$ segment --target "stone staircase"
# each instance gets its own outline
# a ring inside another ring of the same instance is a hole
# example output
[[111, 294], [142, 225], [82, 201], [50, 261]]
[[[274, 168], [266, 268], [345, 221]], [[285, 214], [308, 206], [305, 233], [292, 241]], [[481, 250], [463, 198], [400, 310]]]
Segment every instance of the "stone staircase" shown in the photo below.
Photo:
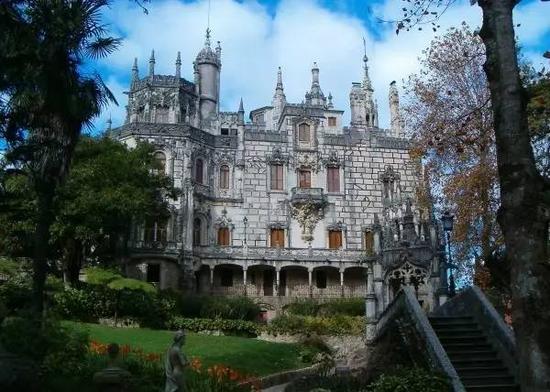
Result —
[[435, 316], [429, 317], [430, 323], [467, 392], [519, 392], [520, 390], [509, 370], [497, 355], [497, 351], [488, 340], [486, 334], [472, 316], [462, 315], [460, 316]]

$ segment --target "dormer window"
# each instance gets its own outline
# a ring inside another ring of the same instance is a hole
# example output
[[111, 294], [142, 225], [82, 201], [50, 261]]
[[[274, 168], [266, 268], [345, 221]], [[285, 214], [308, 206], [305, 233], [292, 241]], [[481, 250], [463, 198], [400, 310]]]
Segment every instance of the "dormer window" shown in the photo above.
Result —
[[308, 143], [310, 140], [310, 126], [307, 124], [303, 123], [299, 125], [299, 141], [301, 142]]

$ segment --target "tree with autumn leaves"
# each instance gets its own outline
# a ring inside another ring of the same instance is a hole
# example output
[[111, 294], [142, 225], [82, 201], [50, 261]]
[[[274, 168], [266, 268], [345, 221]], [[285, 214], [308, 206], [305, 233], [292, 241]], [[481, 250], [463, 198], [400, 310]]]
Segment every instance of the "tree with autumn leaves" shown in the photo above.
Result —
[[[460, 29], [452, 28], [444, 35], [433, 40], [429, 48], [423, 51], [423, 56], [420, 60], [422, 71], [418, 74], [410, 76], [405, 86], [405, 104], [402, 111], [413, 142], [412, 155], [424, 158], [435, 204], [448, 206], [455, 212], [456, 222], [453, 237], [457, 253], [455, 259], [462, 260], [475, 260], [474, 282], [478, 284], [485, 280], [484, 266], [496, 248], [503, 245], [496, 221], [496, 214], [499, 204], [495, 141], [488, 84], [483, 69], [485, 54], [482, 41], [464, 24]], [[470, 263], [459, 263], [461, 270], [466, 270], [465, 276], [469, 275]]]
[[[523, 391], [531, 392], [548, 391], [550, 384], [550, 259], [549, 255], [550, 197], [550, 179], [542, 174], [536, 162], [529, 125], [528, 95], [521, 78], [515, 37], [513, 11], [521, 0], [472, 0], [472, 4], [476, 4], [481, 8], [483, 22], [479, 35], [485, 49], [485, 60], [483, 67], [488, 83], [493, 121], [500, 202], [497, 214], [497, 221], [501, 230], [506, 253], [506, 259], [510, 266], [509, 274], [514, 332], [517, 340], [520, 383]], [[438, 18], [458, 0], [422, 0], [416, 1], [406, 0], [402, 18], [396, 22], [397, 32], [424, 25], [432, 26], [436, 31]]]

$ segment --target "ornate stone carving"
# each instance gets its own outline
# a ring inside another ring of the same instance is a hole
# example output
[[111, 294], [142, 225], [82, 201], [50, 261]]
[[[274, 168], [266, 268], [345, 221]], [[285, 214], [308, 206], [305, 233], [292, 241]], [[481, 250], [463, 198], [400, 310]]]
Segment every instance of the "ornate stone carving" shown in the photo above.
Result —
[[420, 286], [426, 283], [428, 276], [427, 270], [421, 267], [416, 266], [412, 264], [405, 260], [405, 263], [400, 267], [393, 270], [388, 274], [388, 283], [392, 289], [395, 294], [402, 286], [406, 285], [414, 287], [417, 292]]
[[315, 203], [311, 201], [304, 202], [291, 204], [291, 217], [297, 220], [302, 230], [302, 237], [304, 241], [311, 242], [313, 239], [313, 232], [317, 223], [324, 217], [324, 208], [327, 203]]

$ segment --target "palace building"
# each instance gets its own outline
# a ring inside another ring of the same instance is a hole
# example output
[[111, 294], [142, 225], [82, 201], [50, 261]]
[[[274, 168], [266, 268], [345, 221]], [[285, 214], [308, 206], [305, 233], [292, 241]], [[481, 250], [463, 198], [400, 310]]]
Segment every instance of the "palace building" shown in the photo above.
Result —
[[177, 200], [171, 200], [171, 217], [136, 224], [130, 243], [131, 254], [124, 262], [127, 275], [155, 283], [161, 288], [176, 288], [203, 295], [245, 295], [282, 303], [296, 297], [330, 298], [341, 297], [365, 297], [373, 315], [382, 312], [402, 285], [413, 285], [419, 299], [428, 310], [442, 301], [446, 291], [446, 276], [437, 227], [429, 207], [421, 207], [418, 200], [425, 187], [421, 164], [409, 156], [409, 143], [402, 133], [398, 93], [394, 83], [389, 86], [391, 129], [380, 129], [378, 119], [378, 107], [369, 75], [368, 58], [364, 56], [362, 81], [352, 83], [349, 94], [351, 118], [350, 125], [343, 125], [343, 110], [334, 107], [331, 94], [325, 95], [321, 87], [320, 69], [315, 62], [311, 70], [311, 85], [302, 103], [287, 102], [281, 68], [276, 76], [271, 104], [250, 111], [246, 119], [242, 100], [236, 112], [220, 112], [221, 46], [212, 47], [208, 29], [206, 42], [194, 61], [194, 79], [189, 81], [181, 77], [181, 60], [178, 52], [173, 75], [156, 75], [154, 51], [151, 56], [147, 75], [139, 75], [136, 59], [133, 66], [125, 124], [112, 130], [110, 135], [131, 146], [143, 140], [156, 146], [155, 156], [166, 174], [182, 192]]

